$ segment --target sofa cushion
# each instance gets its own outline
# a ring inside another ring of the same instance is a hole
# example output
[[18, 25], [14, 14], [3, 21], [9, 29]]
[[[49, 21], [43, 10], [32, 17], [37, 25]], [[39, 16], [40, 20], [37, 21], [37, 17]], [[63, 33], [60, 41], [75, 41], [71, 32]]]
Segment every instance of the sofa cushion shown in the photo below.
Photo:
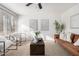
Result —
[[78, 34], [75, 34], [74, 40], [73, 41], [74, 43], [78, 40], [79, 36]]
[[79, 38], [74, 44], [75, 46], [79, 46]]

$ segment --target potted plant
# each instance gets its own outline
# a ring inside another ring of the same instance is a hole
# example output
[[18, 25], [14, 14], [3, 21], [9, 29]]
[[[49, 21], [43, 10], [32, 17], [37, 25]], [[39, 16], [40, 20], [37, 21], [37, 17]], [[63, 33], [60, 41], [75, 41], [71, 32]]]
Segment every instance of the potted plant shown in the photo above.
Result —
[[62, 22], [61, 24], [57, 21], [55, 19], [55, 24], [54, 22], [56, 32], [54, 36], [55, 39], [59, 39], [61, 31], [62, 33], [65, 28], [64, 24]]
[[40, 35], [40, 31], [36, 31], [38, 32], [35, 32], [35, 37], [37, 41], [40, 41], [41, 39]]
[[35, 32], [35, 36], [36, 34], [37, 38], [40, 33], [40, 31], [36, 31], [38, 32]]

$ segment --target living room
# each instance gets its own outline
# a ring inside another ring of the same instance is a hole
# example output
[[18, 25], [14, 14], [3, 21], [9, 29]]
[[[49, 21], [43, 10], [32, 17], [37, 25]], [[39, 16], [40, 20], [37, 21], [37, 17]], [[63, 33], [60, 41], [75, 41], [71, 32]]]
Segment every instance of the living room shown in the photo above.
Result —
[[[36, 56], [36, 55], [53, 56], [79, 56], [79, 46], [78, 48], [79, 44], [79, 30], [78, 32], [79, 28], [77, 27], [79, 27], [78, 22], [79, 22], [78, 18], [79, 16], [79, 3], [0, 3], [0, 22], [1, 20], [0, 25], [0, 39], [1, 43], [3, 42], [3, 46], [2, 43], [0, 46], [0, 51], [2, 55], [9, 56], [28, 56], [32, 55]], [[33, 47], [36, 45], [32, 45], [31, 42], [35, 43], [34, 44], [38, 43], [36, 39], [38, 39], [37, 37], [41, 38], [43, 41], [42, 45], [38, 48], [37, 49], [38, 50], [35, 50], [36, 48]], [[75, 37], [72, 39], [71, 40], [71, 35]], [[8, 47], [11, 46], [8, 50], [7, 47]], [[13, 46], [10, 44], [14, 44]], [[2, 50], [2, 46], [4, 47]], [[63, 27], [61, 26], [62, 24], [63, 26]], [[9, 40], [6, 39], [8, 38]], [[38, 51], [36, 52], [34, 51]]]

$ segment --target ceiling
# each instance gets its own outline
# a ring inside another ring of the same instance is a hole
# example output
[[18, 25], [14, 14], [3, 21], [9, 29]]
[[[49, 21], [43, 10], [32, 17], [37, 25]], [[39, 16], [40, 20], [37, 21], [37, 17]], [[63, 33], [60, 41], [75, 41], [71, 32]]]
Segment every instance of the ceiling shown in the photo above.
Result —
[[70, 8], [76, 5], [76, 3], [42, 3], [42, 7], [44, 8], [40, 9], [38, 8], [37, 3], [30, 5], [29, 7], [25, 6], [27, 3], [0, 3], [3, 5], [13, 11], [20, 15], [28, 15], [29, 12], [29, 14], [32, 13], [39, 13], [46, 12], [51, 13], [56, 15], [60, 15], [61, 14]]

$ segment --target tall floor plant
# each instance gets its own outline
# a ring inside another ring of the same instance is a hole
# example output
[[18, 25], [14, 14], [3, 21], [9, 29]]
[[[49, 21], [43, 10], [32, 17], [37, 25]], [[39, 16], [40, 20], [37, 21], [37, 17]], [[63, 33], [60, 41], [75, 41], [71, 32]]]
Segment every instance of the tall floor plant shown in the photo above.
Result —
[[60, 33], [64, 31], [65, 27], [66, 26], [62, 23], [59, 23], [56, 19], [54, 23], [56, 32], [54, 36], [54, 39], [60, 39]]

